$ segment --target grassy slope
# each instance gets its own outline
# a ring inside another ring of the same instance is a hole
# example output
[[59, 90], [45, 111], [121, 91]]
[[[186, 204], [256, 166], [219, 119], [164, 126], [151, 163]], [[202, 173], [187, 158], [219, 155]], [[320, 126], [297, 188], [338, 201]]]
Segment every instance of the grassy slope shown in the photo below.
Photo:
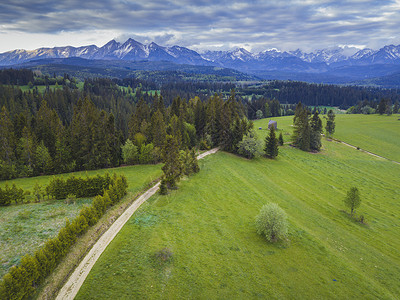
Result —
[[337, 115], [336, 120], [336, 130], [334, 137], [371, 152], [388, 158], [393, 160], [400, 161], [400, 120], [399, 122], [400, 114], [390, 116], [381, 115]]
[[[309, 154], [285, 145], [276, 161], [261, 158], [250, 161], [225, 153], [219, 153], [201, 161], [201, 172], [181, 184], [180, 189], [168, 196], [156, 196], [140, 208], [106, 250], [91, 272], [76, 299], [143, 298], [254, 298], [258, 297], [287, 298], [395, 298], [400, 292], [398, 281], [400, 274], [400, 238], [398, 234], [400, 206], [398, 200], [400, 196], [398, 178], [399, 166], [387, 161], [375, 158], [335, 142], [325, 142], [323, 151], [319, 154]], [[290, 224], [289, 241], [271, 245], [255, 233], [254, 219], [262, 205], [270, 201], [278, 203], [288, 213]], [[354, 185], [360, 187], [363, 203], [358, 212], [364, 214], [369, 225], [365, 226], [355, 222], [345, 213], [342, 201], [348, 188]], [[171, 262], [161, 262], [154, 254], [167, 246], [173, 254]], [[290, 122], [281, 121], [282, 127], [289, 126]]]
[[[0, 278], [4, 275], [12, 265], [18, 263], [22, 256], [27, 253], [32, 253], [37, 249], [48, 239], [53, 237], [58, 234], [59, 229], [64, 226], [66, 218], [73, 219], [84, 204], [92, 203], [90, 199], [78, 199], [75, 205], [68, 205], [61, 201], [56, 200], [39, 203], [33, 203], [21, 205], [14, 205], [6, 207], [0, 207], [0, 249], [3, 249], [0, 253]], [[93, 171], [73, 173], [77, 176], [104, 174], [105, 172], [121, 174], [125, 174], [128, 180], [129, 187], [128, 192], [132, 195], [143, 189], [147, 184], [161, 175], [160, 165], [143, 165]], [[44, 186], [49, 182], [50, 176], [40, 176], [40, 177], [17, 179], [8, 182], [9, 186], [14, 183], [25, 190], [32, 190], [36, 182]], [[72, 174], [63, 174], [58, 176], [68, 177]], [[2, 188], [6, 182], [0, 182]]]

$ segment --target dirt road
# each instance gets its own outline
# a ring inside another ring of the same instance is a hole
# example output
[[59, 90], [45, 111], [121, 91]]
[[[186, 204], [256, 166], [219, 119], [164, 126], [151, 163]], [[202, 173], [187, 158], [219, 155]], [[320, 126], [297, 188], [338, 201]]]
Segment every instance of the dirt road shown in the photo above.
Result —
[[400, 165], [400, 162], [395, 161], [379, 155], [373, 153], [363, 149], [357, 148], [356, 146], [346, 143], [346, 142], [334, 139], [334, 140], [343, 144], [354, 149], [361, 151], [375, 157], [387, 160]]
[[[160, 183], [159, 182], [145, 192], [122, 214], [100, 238], [74, 271], [55, 299], [59, 300], [73, 300], [95, 263], [105, 249], [118, 233], [133, 214], [140, 206], [142, 204], [158, 191]], [[215, 148], [199, 155], [197, 158], [200, 159], [210, 154], [217, 152], [220, 148]]]

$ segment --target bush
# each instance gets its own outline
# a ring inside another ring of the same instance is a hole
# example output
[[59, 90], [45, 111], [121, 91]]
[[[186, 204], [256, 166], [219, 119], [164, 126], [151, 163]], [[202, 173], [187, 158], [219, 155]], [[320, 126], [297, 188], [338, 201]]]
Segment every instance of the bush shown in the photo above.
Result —
[[265, 236], [269, 242], [274, 242], [279, 239], [284, 238], [287, 234], [288, 226], [286, 213], [275, 203], [271, 203], [264, 205], [261, 209], [259, 214], [256, 218], [256, 225], [257, 233], [261, 235], [265, 235]]

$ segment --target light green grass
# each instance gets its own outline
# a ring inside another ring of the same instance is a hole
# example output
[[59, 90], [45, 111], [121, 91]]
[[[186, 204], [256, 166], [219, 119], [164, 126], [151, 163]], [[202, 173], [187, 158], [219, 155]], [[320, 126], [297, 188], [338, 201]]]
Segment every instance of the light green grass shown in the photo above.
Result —
[[[400, 114], [388, 116], [382, 115], [341, 114], [336, 116], [335, 120], [336, 128], [333, 137], [360, 148], [387, 158], [393, 160], [400, 162]], [[277, 121], [278, 129], [282, 130], [285, 142], [289, 142], [293, 127], [293, 116], [285, 116], [258, 120], [254, 122], [254, 127], [260, 138], [265, 138], [265, 135], [268, 133], [267, 126], [270, 119]], [[322, 118], [324, 130], [326, 125], [326, 119]], [[262, 126], [262, 130], [257, 129]]]
[[336, 120], [336, 129], [333, 137], [341, 140], [360, 148], [382, 156], [400, 162], [400, 119], [400, 114], [390, 116], [384, 115], [374, 115], [337, 115]]
[[[108, 247], [90, 273], [76, 299], [198, 299], [250, 299], [254, 298], [317, 299], [395, 299], [400, 293], [400, 256], [399, 215], [400, 211], [399, 166], [383, 159], [378, 159], [335, 142], [324, 142], [324, 150], [318, 154], [306, 153], [288, 146], [281, 148], [277, 161], [261, 158], [251, 161], [221, 152], [201, 160], [201, 172], [181, 182], [180, 189], [167, 196], [154, 196], [138, 210]], [[254, 220], [263, 204], [276, 201], [287, 213], [290, 225], [288, 241], [270, 245], [263, 237], [256, 234]], [[357, 212], [365, 215], [368, 225], [363, 225], [351, 219], [344, 210], [343, 198], [350, 186], [359, 186], [363, 203]], [[156, 253], [167, 247], [172, 254], [172, 258], [165, 262], [156, 257]]]
[[[44, 85], [33, 86], [31, 89], [28, 85], [22, 85], [24, 86], [19, 86], [19, 87], [23, 92], [32, 91], [36, 88], [38, 89], [39, 93], [44, 93], [46, 89], [46, 86]], [[62, 85], [57, 86], [55, 85], [49, 85], [49, 88], [50, 90], [61, 89], [63, 88]]]
[[[59, 231], [65, 224], [66, 217], [71, 220], [77, 215], [84, 204], [90, 204], [92, 199], [78, 199], [75, 204], [65, 204], [63, 200], [56, 200], [19, 205], [13, 205], [6, 207], [0, 207], [0, 278], [9, 270], [9, 268], [13, 265], [19, 262], [23, 255], [34, 252], [48, 239], [57, 235]], [[133, 195], [144, 189], [149, 183], [157, 178], [161, 175], [161, 165], [138, 165], [125, 167], [84, 172], [79, 172], [73, 173], [77, 176], [93, 176], [98, 174], [111, 173], [123, 174], [127, 177], [128, 183], [128, 197], [133, 197]], [[25, 178], [8, 181], [10, 186], [14, 183], [25, 190], [33, 191], [33, 186], [37, 183], [43, 186], [48, 184], [51, 176], [42, 176], [31, 178]], [[63, 174], [55, 176], [66, 177], [71, 176], [71, 174]], [[0, 187], [4, 186], [7, 182], [0, 182]]]

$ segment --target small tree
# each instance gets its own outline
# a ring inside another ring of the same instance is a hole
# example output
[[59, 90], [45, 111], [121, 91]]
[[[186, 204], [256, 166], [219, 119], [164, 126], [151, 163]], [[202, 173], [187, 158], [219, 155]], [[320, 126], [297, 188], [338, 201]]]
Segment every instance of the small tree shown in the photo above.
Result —
[[275, 129], [272, 125], [269, 133], [270, 134], [266, 136], [265, 143], [265, 147], [264, 149], [266, 156], [273, 159], [274, 158], [278, 155], [279, 150], [278, 145], [278, 141], [275, 134]]
[[257, 110], [256, 113], [256, 118], [258, 119], [262, 119], [263, 117], [263, 112], [261, 110]]
[[359, 191], [357, 187], [351, 187], [346, 196], [344, 200], [345, 205], [350, 209], [351, 216], [353, 216], [353, 214], [358, 207], [359, 207], [361, 203], [361, 199], [359, 193]]
[[277, 240], [286, 236], [288, 228], [287, 217], [286, 213], [275, 203], [268, 203], [262, 207], [259, 214], [256, 218], [256, 225], [257, 233], [261, 235], [265, 235], [268, 241], [273, 242], [277, 241]]
[[127, 139], [125, 145], [124, 145], [121, 147], [122, 151], [122, 156], [125, 163], [131, 165], [129, 164], [134, 164], [138, 159], [138, 147], [135, 145], [133, 143], [130, 139]]

